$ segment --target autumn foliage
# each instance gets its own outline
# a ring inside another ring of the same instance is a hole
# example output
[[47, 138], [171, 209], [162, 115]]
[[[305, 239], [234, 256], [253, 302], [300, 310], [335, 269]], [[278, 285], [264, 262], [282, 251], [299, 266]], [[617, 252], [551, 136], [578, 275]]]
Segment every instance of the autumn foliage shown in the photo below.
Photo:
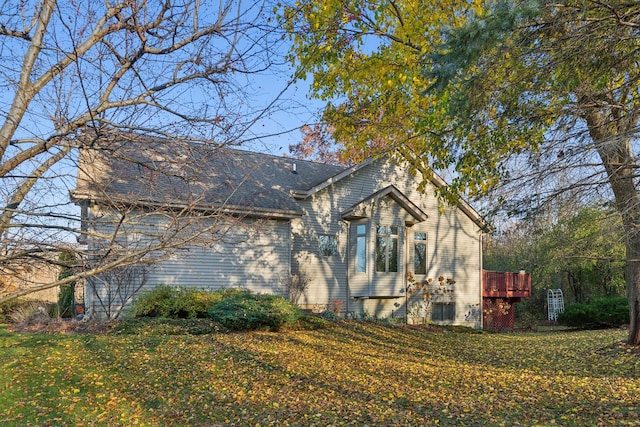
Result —
[[401, 327], [351, 321], [334, 323], [321, 330], [193, 335], [161, 334], [158, 323], [132, 334], [80, 335], [16, 334], [0, 328], [0, 424], [10, 425], [180, 426], [185, 425], [237, 426], [274, 425], [338, 426], [499, 425], [639, 425], [638, 396], [640, 392], [640, 357], [622, 344], [615, 344], [624, 338], [626, 332], [617, 330], [515, 334], [472, 334], [452, 332], [429, 332], [421, 327]]

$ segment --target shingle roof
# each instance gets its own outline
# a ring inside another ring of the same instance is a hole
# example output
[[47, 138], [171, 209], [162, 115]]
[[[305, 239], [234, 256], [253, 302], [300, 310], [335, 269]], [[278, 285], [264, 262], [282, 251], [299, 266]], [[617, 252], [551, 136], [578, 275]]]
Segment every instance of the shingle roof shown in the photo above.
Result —
[[[176, 140], [160, 139], [133, 134], [128, 137], [118, 134], [107, 138], [101, 138], [81, 150], [77, 186], [71, 193], [75, 200], [93, 200], [181, 208], [186, 206], [204, 210], [219, 209], [244, 214], [283, 218], [299, 216], [304, 214], [295, 199], [304, 199], [363, 168], [371, 163], [372, 158], [350, 168], [241, 150], [223, 146], [217, 146]], [[456, 205], [483, 230], [491, 227], [465, 200], [460, 199]], [[446, 184], [442, 178], [433, 172], [424, 174], [438, 187]]]
[[80, 156], [78, 182], [72, 194], [77, 199], [114, 200], [122, 202], [176, 206], [192, 205], [200, 209], [223, 208], [252, 214], [290, 216], [302, 215], [301, 209], [291, 193], [307, 191], [344, 170], [344, 167], [282, 157], [222, 147], [182, 141], [138, 138], [133, 139], [118, 139], [99, 143], [90, 148], [83, 149]]

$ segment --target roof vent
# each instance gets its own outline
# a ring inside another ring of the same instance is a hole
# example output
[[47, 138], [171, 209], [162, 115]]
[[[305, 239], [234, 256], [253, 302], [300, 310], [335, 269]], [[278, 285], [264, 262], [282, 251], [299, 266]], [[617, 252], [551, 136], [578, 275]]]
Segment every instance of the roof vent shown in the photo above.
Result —
[[292, 164], [292, 173], [297, 174], [297, 164], [293, 163]]

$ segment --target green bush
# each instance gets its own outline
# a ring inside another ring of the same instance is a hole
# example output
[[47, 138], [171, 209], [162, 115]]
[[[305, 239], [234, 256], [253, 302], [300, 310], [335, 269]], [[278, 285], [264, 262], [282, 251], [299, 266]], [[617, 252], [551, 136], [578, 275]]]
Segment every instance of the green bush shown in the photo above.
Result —
[[132, 305], [130, 313], [131, 317], [151, 317], [191, 319], [208, 317], [208, 309], [225, 299], [235, 295], [247, 293], [247, 291], [240, 289], [221, 289], [213, 291], [198, 289], [179, 287], [173, 287], [165, 285], [160, 285], [150, 290], [141, 292]]
[[558, 322], [565, 325], [583, 328], [614, 327], [630, 323], [628, 298], [624, 297], [616, 297], [614, 298], [599, 298], [595, 299], [589, 303], [578, 303], [570, 305], [566, 308], [564, 313], [559, 314], [558, 318]]
[[604, 325], [617, 326], [615, 327], [630, 323], [629, 303], [627, 297], [617, 297], [613, 298], [600, 298], [593, 301], [592, 305], [598, 315], [597, 319]]
[[286, 325], [294, 325], [301, 316], [300, 308], [281, 296], [244, 293], [224, 300], [212, 307], [208, 312], [212, 319], [224, 327], [231, 330], [245, 330], [268, 329], [276, 331]]
[[319, 314], [319, 316], [327, 320], [333, 321], [337, 321], [341, 318], [339, 316], [332, 311], [326, 310]]
[[[57, 317], [70, 318], [75, 316], [74, 297], [75, 286], [76, 282], [74, 281], [60, 287], [58, 298], [57, 306], [52, 309], [51, 317]], [[58, 257], [61, 267], [61, 269], [58, 275], [58, 281], [72, 276], [74, 273], [73, 266], [77, 264], [77, 259], [75, 254], [68, 252], [61, 252]]]
[[69, 285], [60, 286], [58, 297], [57, 309], [58, 311], [54, 317], [59, 317], [68, 318], [73, 317], [74, 313], [73, 313], [74, 291], [73, 286]]

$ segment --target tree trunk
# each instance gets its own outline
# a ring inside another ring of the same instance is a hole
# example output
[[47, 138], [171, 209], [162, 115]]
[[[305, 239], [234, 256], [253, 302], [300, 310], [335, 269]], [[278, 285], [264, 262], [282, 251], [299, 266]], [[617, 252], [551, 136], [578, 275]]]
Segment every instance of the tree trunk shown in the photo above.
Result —
[[[625, 280], [630, 309], [630, 328], [627, 343], [633, 346], [640, 346], [640, 215], [639, 211], [640, 201], [631, 177], [622, 177], [614, 170], [609, 178], [615, 197], [617, 209], [621, 215], [625, 232], [626, 244]], [[608, 173], [611, 168], [607, 167]]]
[[632, 150], [629, 135], [634, 134], [633, 129], [627, 127], [635, 125], [636, 120], [627, 120], [628, 126], [624, 126], [620, 120], [613, 120], [597, 108], [586, 109], [584, 116], [590, 133], [607, 174], [608, 180], [614, 195], [617, 210], [621, 215], [625, 233], [626, 245], [625, 279], [630, 308], [630, 326], [627, 344], [634, 346], [640, 346], [640, 198], [636, 189], [635, 180], [636, 160]]
[[627, 260], [625, 268], [625, 277], [627, 288], [627, 292], [630, 308], [630, 327], [627, 342], [630, 346], [640, 346], [640, 233], [634, 233], [633, 239], [629, 239], [627, 243]]

